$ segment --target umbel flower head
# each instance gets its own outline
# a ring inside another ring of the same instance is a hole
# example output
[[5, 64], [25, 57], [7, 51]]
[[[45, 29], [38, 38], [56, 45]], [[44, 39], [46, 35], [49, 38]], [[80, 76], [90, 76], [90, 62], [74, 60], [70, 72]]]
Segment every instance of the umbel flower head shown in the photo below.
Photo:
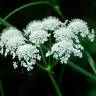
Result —
[[80, 19], [73, 19], [67, 26], [65, 22], [65, 26], [62, 26], [58, 28], [58, 29], [53, 32], [54, 33], [54, 37], [56, 42], [55, 45], [54, 43], [51, 49], [51, 51], [49, 51], [46, 53], [46, 57], [51, 56], [49, 55], [54, 55], [52, 56], [56, 59], [60, 59], [61, 61], [61, 63], [67, 63], [68, 59], [72, 56], [71, 55], [79, 57], [82, 57], [82, 53], [83, 55], [82, 50], [84, 49], [82, 45], [80, 43], [79, 37], [80, 35], [82, 39], [84, 38], [88, 38], [92, 43], [94, 40], [95, 34], [94, 36], [94, 32], [93, 28], [91, 32], [90, 32], [86, 22]]
[[2, 33], [0, 38], [2, 43], [5, 44], [6, 44], [7, 41], [11, 38], [18, 36], [22, 36], [21, 30], [20, 32], [17, 28], [13, 27], [9, 27], [5, 29], [4, 29]]
[[[48, 59], [50, 55], [54, 56], [52, 57], [61, 61], [60, 62], [63, 64], [64, 63], [66, 64], [71, 57], [72, 56], [80, 57], [80, 59], [83, 55], [83, 49], [84, 51], [83, 45], [81, 45], [79, 37], [83, 39], [84, 38], [88, 39], [89, 41], [93, 42], [95, 37], [94, 33], [94, 29], [91, 30], [90, 31], [86, 22], [80, 19], [73, 19], [73, 20], [68, 22], [68, 20], [67, 19], [67, 25], [65, 20], [65, 22], [61, 22], [58, 18], [50, 16], [41, 20], [36, 20], [29, 22], [25, 29], [23, 29], [24, 33], [23, 33], [16, 28], [12, 27], [4, 29], [0, 37], [0, 53], [5, 56], [9, 55], [10, 53], [13, 57], [13, 61], [14, 60], [13, 65], [14, 69], [18, 67], [18, 64], [25, 68], [29, 71], [33, 69], [33, 66], [39, 62], [41, 59], [42, 61], [42, 57], [40, 54], [42, 53], [40, 47], [42, 45], [44, 45], [44, 48], [47, 48], [44, 52], [45, 57]], [[54, 38], [51, 39], [53, 40], [51, 46], [49, 45], [50, 43], [50, 36]], [[19, 62], [19, 63], [14, 59], [17, 58], [18, 58]], [[50, 48], [50, 51], [47, 50]], [[44, 43], [49, 43], [47, 44]]]
[[43, 28], [42, 23], [40, 20], [36, 21], [36, 20], [32, 21], [26, 26], [26, 29], [24, 29], [25, 35], [28, 35], [32, 32], [37, 30], [41, 30]]
[[66, 39], [67, 40], [71, 39], [75, 37], [74, 33], [68, 28], [63, 26], [64, 27], [62, 27], [58, 29], [53, 32], [54, 33], [54, 37], [57, 42], [63, 40], [61, 39]]
[[77, 56], [81, 58], [82, 56], [82, 52], [80, 51], [84, 48], [79, 44], [72, 43], [74, 42], [71, 40], [67, 40], [65, 39], [61, 41], [56, 43], [52, 46], [51, 52], [48, 52], [46, 55], [46, 57], [52, 54], [54, 55], [52, 56], [56, 59], [60, 59], [62, 64], [65, 63], [65, 65], [72, 54], [75, 56]]
[[[2, 31], [4, 32], [1, 34], [0, 40], [1, 54], [3, 54], [6, 56], [9, 52], [12, 56], [13, 54], [13, 59], [15, 56], [15, 52], [18, 46], [23, 45], [25, 42], [25, 38], [24, 38], [19, 30], [13, 27], [9, 27], [11, 28], [8, 28]], [[5, 53], [3, 52], [3, 48], [5, 47]]]
[[30, 41], [35, 44], [36, 44], [39, 48], [41, 43], [42, 44], [47, 41], [48, 41], [48, 38], [50, 35], [51, 34], [44, 30], [34, 30], [36, 31], [32, 31], [29, 36], [29, 41]]
[[21, 62], [21, 66], [26, 67], [29, 72], [32, 68], [33, 70], [33, 66], [32, 65], [36, 64], [36, 60], [40, 60], [39, 61], [41, 60], [41, 56], [39, 54], [39, 50], [36, 48], [37, 47], [31, 44], [25, 44], [23, 45], [18, 47], [17, 52], [16, 50], [16, 54]]
[[58, 18], [50, 16], [50, 17], [45, 18], [42, 20], [42, 24], [44, 29], [50, 31], [48, 30], [53, 31], [57, 29], [64, 24], [60, 21], [59, 20]]
[[87, 38], [91, 41], [94, 41], [94, 37], [95, 37], [93, 28], [91, 32], [90, 33], [88, 26], [86, 22], [80, 19], [74, 19], [68, 24], [67, 28], [72, 30], [73, 33], [77, 35], [79, 35], [84, 38], [85, 37], [89, 37]]

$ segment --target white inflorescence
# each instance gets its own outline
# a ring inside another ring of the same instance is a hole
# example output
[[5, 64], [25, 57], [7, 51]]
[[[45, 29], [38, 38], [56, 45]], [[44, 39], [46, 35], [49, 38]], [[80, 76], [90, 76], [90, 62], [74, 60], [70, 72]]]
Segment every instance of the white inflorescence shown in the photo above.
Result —
[[[2, 32], [1, 36], [0, 40], [1, 38], [0, 45], [1, 49], [1, 53], [5, 55], [5, 56], [8, 55], [9, 52], [12, 56], [13, 54], [13, 59], [15, 56], [15, 51], [17, 47], [25, 43], [25, 39], [22, 35], [20, 31], [15, 28], [12, 27], [4, 30], [3, 29], [3, 34]], [[5, 50], [5, 54], [3, 51], [4, 46], [6, 48]]]
[[64, 39], [68, 40], [74, 38], [75, 35], [74, 34], [71, 30], [65, 27], [62, 27], [60, 28], [55, 31], [54, 32], [54, 37], [56, 40], [57, 41], [62, 41], [60, 40]]
[[18, 36], [22, 36], [21, 31], [20, 31], [17, 29], [13, 27], [8, 28], [4, 29], [2, 33], [0, 38], [3, 44], [7, 44], [6, 43], [10, 38]]
[[82, 37], [88, 37], [91, 42], [94, 41], [94, 36], [95, 38], [94, 31], [92, 28], [92, 32], [90, 32], [88, 26], [86, 22], [80, 19], [74, 19], [68, 24], [67, 28], [71, 29], [74, 33], [74, 34], [79, 35]]
[[80, 19], [73, 19], [68, 25], [67, 27], [72, 30], [75, 34], [79, 34], [83, 37], [87, 37], [85, 36], [88, 35], [89, 31], [87, 24], [87, 23]]
[[24, 29], [25, 35], [29, 35], [30, 33], [34, 31], [43, 29], [43, 26], [41, 21], [35, 21], [35, 20], [31, 22], [26, 26], [26, 29]]
[[21, 64], [23, 67], [27, 67], [28, 72], [29, 71], [33, 69], [33, 66], [32, 65], [36, 64], [36, 60], [40, 60], [39, 61], [41, 60], [41, 56], [39, 55], [39, 51], [36, 47], [36, 46], [30, 44], [27, 44], [23, 45], [19, 47], [18, 48], [16, 52], [16, 54], [21, 62]]
[[44, 30], [36, 30], [32, 32], [31, 33], [29, 36], [29, 40], [33, 43], [37, 45], [39, 48], [40, 44], [44, 44], [47, 40], [48, 42], [48, 36], [49, 38], [50, 34], [48, 34], [48, 32]]
[[[46, 52], [46, 54], [43, 54], [47, 57], [51, 55], [53, 55], [53, 58], [58, 59], [59, 59], [62, 64], [64, 63], [66, 64], [71, 56], [71, 55], [74, 56], [79, 57], [81, 58], [83, 54], [82, 50], [84, 49], [82, 45], [80, 44], [80, 40], [82, 40], [84, 38], [90, 39], [88, 40], [92, 42], [93, 42], [95, 37], [94, 33], [95, 35], [94, 29], [90, 30], [89, 29], [87, 24], [85, 21], [78, 19], [73, 19], [72, 21], [68, 22], [68, 20], [63, 23], [57, 18], [55, 17], [49, 16], [51, 17], [44, 18], [44, 19], [40, 21], [40, 20], [37, 21], [35, 20], [29, 23], [23, 31], [24, 31], [24, 37], [23, 34], [19, 30], [13, 27], [7, 28], [1, 33], [0, 40], [0, 53], [4, 55], [5, 56], [9, 54], [11, 54], [12, 55], [14, 60], [16, 56], [21, 63], [21, 66], [25, 68], [29, 71], [33, 69], [33, 65], [35, 65], [39, 60], [40, 62], [41, 58], [39, 50], [40, 44], [42, 44], [42, 45], [46, 42], [47, 42], [50, 37], [50, 36], [53, 37], [52, 40], [55, 40], [50, 43], [54, 42], [54, 44], [52, 44], [50, 51]], [[18, 66], [18, 63], [14, 61], [13, 63], [13, 66], [15, 70]], [[46, 51], [45, 48], [49, 47], [50, 46], [49, 44], [45, 44], [44, 46], [44, 52]], [[82, 39], [79, 39], [79, 37], [82, 38]], [[52, 36], [50, 35], [54, 35]], [[48, 46], [45, 46], [46, 45]]]
[[61, 61], [61, 63], [67, 63], [67, 62], [71, 55], [72, 54], [75, 56], [82, 57], [82, 54], [81, 49], [83, 49], [83, 47], [81, 45], [77, 44], [75, 45], [72, 40], [62, 40], [62, 41], [55, 43], [52, 47], [51, 52], [49, 52], [45, 55], [48, 56], [53, 54], [53, 57], [57, 59], [60, 59]]
[[61, 20], [60, 22], [58, 18], [50, 16], [51, 17], [45, 18], [42, 20], [43, 27], [45, 30], [49, 30], [53, 31], [59, 28], [62, 24]]
[[67, 26], [66, 23], [62, 24], [66, 26], [62, 26], [60, 27], [56, 30], [53, 31], [55, 32], [53, 32], [56, 43], [54, 44], [53, 45], [51, 49], [51, 51], [49, 51], [46, 53], [46, 57], [51, 56], [49, 55], [54, 55], [52, 56], [56, 59], [60, 59], [61, 63], [67, 63], [68, 60], [72, 54], [75, 56], [82, 57], [82, 53], [83, 55], [82, 50], [84, 49], [82, 45], [80, 43], [79, 36], [81, 36], [83, 40], [84, 37], [88, 38], [91, 42], [94, 41], [94, 37], [95, 37], [93, 28], [91, 32], [90, 32], [86, 22], [82, 21], [84, 20], [77, 19], [73, 19]]
[[92, 30], [88, 35], [89, 40], [92, 42], [94, 41], [95, 35], [94, 29], [92, 29]]
[[17, 36], [17, 37], [10, 38], [8, 41], [7, 43], [6, 41], [5, 47], [7, 48], [5, 52], [5, 57], [8, 53], [9, 51], [13, 56], [13, 60], [15, 56], [15, 52], [17, 48], [21, 45], [25, 44], [25, 41], [24, 40], [26, 39], [21, 36]]

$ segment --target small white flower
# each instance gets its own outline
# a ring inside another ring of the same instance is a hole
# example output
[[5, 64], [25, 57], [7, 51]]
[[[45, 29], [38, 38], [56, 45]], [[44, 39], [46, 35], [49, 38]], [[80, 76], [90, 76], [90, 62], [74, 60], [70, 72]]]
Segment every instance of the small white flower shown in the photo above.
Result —
[[92, 29], [92, 33], [91, 31], [88, 35], [89, 40], [92, 42], [94, 41], [95, 35], [94, 29]]
[[22, 62], [22, 66], [28, 69], [26, 70], [29, 71], [33, 69], [32, 62], [26, 62], [28, 63]]
[[50, 56], [51, 55], [51, 51], [49, 51], [46, 53], [46, 57]]
[[13, 62], [13, 66], [15, 70], [18, 66], [16, 62]]
[[43, 27], [45, 30], [49, 30], [53, 31], [60, 27], [60, 26], [64, 24], [60, 21], [59, 20], [58, 18], [50, 16], [51, 17], [45, 18], [42, 20], [43, 26]]
[[49, 32], [42, 30], [38, 30], [31, 32], [31, 34], [29, 35], [29, 39], [30, 41], [38, 46], [41, 44], [43, 44], [47, 41], [49, 36], [51, 35], [47, 33]]
[[3, 54], [3, 50], [4, 51], [2, 42], [0, 40], [0, 54], [4, 55]]
[[[39, 50], [36, 48], [36, 46], [30, 44], [26, 44], [19, 47], [18, 48], [16, 52], [16, 54], [21, 62], [22, 64], [21, 64], [24, 67], [28, 68], [27, 70], [34, 69], [32, 68], [32, 65], [36, 64], [36, 60], [39, 60], [40, 61], [41, 60], [41, 56], [39, 55]], [[23, 61], [22, 60], [23, 60]], [[23, 63], [22, 63], [23, 62]], [[30, 68], [29, 68], [30, 67]]]
[[27, 36], [32, 32], [38, 30], [42, 30], [43, 28], [42, 22], [41, 21], [37, 21], [35, 20], [31, 22], [26, 26], [26, 29], [24, 29], [25, 35], [27, 35]]

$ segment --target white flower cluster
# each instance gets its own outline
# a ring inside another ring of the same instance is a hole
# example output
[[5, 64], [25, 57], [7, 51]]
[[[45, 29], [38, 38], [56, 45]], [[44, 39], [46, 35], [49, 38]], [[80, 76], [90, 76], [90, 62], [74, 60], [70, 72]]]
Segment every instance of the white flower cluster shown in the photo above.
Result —
[[48, 56], [53, 54], [53, 57], [57, 59], [60, 59], [62, 64], [65, 63], [65, 65], [72, 54], [75, 56], [77, 56], [81, 58], [82, 56], [82, 52], [80, 51], [84, 48], [79, 44], [72, 43], [74, 42], [71, 40], [63, 40], [61, 41], [60, 41], [56, 43], [52, 46], [51, 52], [49, 52], [45, 55], [48, 57]]
[[18, 56], [21, 63], [21, 66], [26, 67], [28, 71], [32, 70], [33, 68], [33, 66], [31, 66], [36, 64], [36, 60], [41, 60], [41, 56], [39, 54], [39, 50], [36, 48], [37, 47], [31, 44], [25, 44], [23, 45], [18, 47], [17, 51], [16, 52], [17, 57]]
[[[28, 72], [29, 71], [33, 69], [33, 66], [32, 65], [36, 64], [36, 60], [40, 60], [41, 58], [39, 54], [39, 50], [37, 49], [35, 45], [30, 44], [26, 44], [26, 40], [22, 34], [21, 31], [20, 31], [17, 29], [13, 27], [9, 27], [11, 28], [8, 28], [2, 31], [4, 32], [1, 33], [0, 42], [0, 49], [1, 47], [0, 52], [3, 56], [4, 53], [4, 56], [8, 56], [6, 55], [11, 54], [13, 57], [13, 59], [17, 56], [20, 61], [22, 66], [26, 68], [27, 68]], [[13, 64], [14, 69], [18, 67], [17, 62], [14, 61]]]
[[[25, 38], [24, 38], [19, 30], [15, 28], [11, 27], [9, 28], [8, 28], [4, 30], [3, 31], [0, 38], [0, 44], [1, 50], [1, 54], [4, 54], [5, 56], [9, 53], [14, 56], [13, 57], [14, 59], [15, 55], [15, 51], [17, 48], [19, 46], [23, 44], [25, 44]], [[4, 48], [5, 46], [5, 50], [3, 50]], [[5, 51], [5, 52], [4, 53], [4, 51]]]
[[37, 30], [41, 30], [43, 28], [42, 23], [41, 21], [37, 21], [35, 20], [31, 22], [26, 26], [26, 29], [24, 29], [25, 35], [30, 35], [30, 33]]
[[42, 24], [44, 29], [50, 31], [48, 30], [53, 31], [57, 29], [64, 24], [60, 21], [59, 20], [59, 19], [55, 17], [51, 17], [51, 16], [47, 18], [45, 18], [42, 20]]
[[44, 42], [48, 40], [47, 38], [51, 35], [49, 34], [48, 33], [48, 32], [44, 30], [34, 30], [36, 31], [32, 31], [29, 36], [29, 40], [33, 43], [37, 45], [38, 48], [40, 45], [40, 44], [44, 44]]
[[[0, 53], [6, 56], [6, 55], [10, 54], [13, 56], [13, 60], [15, 57], [19, 57], [18, 58], [21, 63], [21, 66], [25, 67], [29, 71], [33, 69], [33, 65], [37, 64], [36, 63], [36, 61], [40, 61], [41, 59], [41, 55], [40, 57], [39, 50], [40, 44], [44, 44], [46, 43], [44, 42], [50, 43], [48, 42], [47, 42], [49, 37], [50, 37], [50, 35], [54, 35], [52, 37], [56, 38], [55, 39], [55, 43], [52, 46], [50, 51], [46, 52], [46, 57], [53, 55], [53, 58], [58, 59], [60, 59], [60, 62], [63, 63], [67, 63], [71, 55], [79, 57], [82, 57], [83, 54], [82, 51], [84, 49], [82, 45], [80, 44], [79, 35], [83, 40], [83, 38], [87, 38], [91, 41], [94, 41], [94, 37], [95, 37], [93, 28], [90, 32], [86, 22], [85, 22], [82, 20], [78, 19], [74, 19], [70, 22], [68, 24], [68, 20], [63, 23], [57, 18], [51, 16], [49, 17], [44, 19], [40, 21], [40, 20], [37, 21], [35, 20], [31, 22], [27, 25], [25, 29], [23, 29], [24, 33], [24, 35], [17, 29], [13, 27], [8, 28], [2, 31], [0, 38]], [[14, 61], [13, 64], [14, 68], [16, 68], [18, 67], [18, 63]], [[47, 45], [49, 45], [49, 44], [45, 44]]]
[[67, 28], [71, 29], [71, 30], [74, 34], [79, 35], [82, 37], [89, 37], [87, 38], [91, 41], [94, 41], [94, 36], [95, 38], [94, 31], [92, 28], [92, 32], [90, 32], [86, 22], [82, 20], [78, 19], [74, 19], [68, 24]]
[[73, 19], [70, 23], [69, 21], [69, 24], [66, 24], [66, 22], [62, 25], [65, 25], [58, 28], [58, 29], [53, 31], [54, 36], [56, 43], [54, 44], [53, 45], [51, 49], [51, 51], [49, 51], [46, 53], [46, 57], [51, 56], [49, 55], [54, 55], [52, 56], [56, 59], [60, 59], [61, 61], [61, 63], [67, 63], [68, 60], [73, 53], [73, 57], [74, 56], [82, 57], [82, 53], [83, 55], [82, 50], [84, 49], [82, 45], [80, 43], [79, 36], [83, 39], [84, 37], [88, 38], [92, 43], [94, 40], [95, 34], [94, 36], [94, 32], [93, 28], [91, 32], [90, 32], [86, 22], [82, 21], [84, 20], [77, 19]]
[[40, 44], [44, 44], [47, 40], [48, 42], [48, 38], [51, 34], [47, 32], [52, 31], [53, 31], [57, 29], [64, 24], [60, 21], [58, 20], [60, 19], [51, 16], [47, 18], [44, 18], [42, 21], [38, 20], [40, 21], [35, 21], [35, 20], [29, 23], [26, 27], [26, 29], [24, 29], [25, 35], [29, 36], [29, 41], [30, 41], [35, 44], [36, 44], [39, 48]]
[[67, 40], [71, 39], [75, 37], [74, 33], [69, 29], [68, 28], [63, 26], [63, 27], [60, 28], [53, 32], [54, 33], [54, 37], [57, 42], [63, 40], [61, 39], [66, 39]]

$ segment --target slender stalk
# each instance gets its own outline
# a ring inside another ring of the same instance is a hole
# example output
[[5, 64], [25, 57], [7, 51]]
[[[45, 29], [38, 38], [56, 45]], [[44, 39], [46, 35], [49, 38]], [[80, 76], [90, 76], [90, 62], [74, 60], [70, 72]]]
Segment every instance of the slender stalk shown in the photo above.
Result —
[[58, 59], [53, 60], [52, 64], [52, 68], [54, 68], [60, 60], [60, 57], [58, 57]]
[[4, 96], [2, 84], [1, 79], [0, 82], [0, 86], [1, 92], [1, 96]]
[[53, 4], [55, 4], [57, 3], [53, 0], [47, 0]]
[[59, 82], [60, 84], [62, 81], [64, 72], [65, 66], [65, 65], [64, 63], [60, 71]]
[[87, 59], [95, 75], [96, 75], [96, 65], [93, 59], [90, 54], [87, 50], [85, 50], [85, 54], [87, 57]]
[[50, 0], [48, 1], [53, 3], [53, 7], [54, 9], [59, 15], [64, 21], [65, 19], [61, 11], [59, 6], [56, 1], [57, 0]]
[[[49, 41], [49, 49], [51, 52], [51, 43], [52, 43], [51, 39], [52, 39], [50, 34]], [[49, 59], [48, 64], [52, 63], [51, 62], [51, 56], [49, 56]], [[51, 35], [51, 32], [50, 33]]]
[[53, 6], [55, 10], [60, 16], [65, 22], [65, 19], [61, 11], [60, 12], [60, 7], [58, 5], [54, 5], [56, 6]]
[[48, 74], [53, 85], [56, 91], [57, 95], [58, 96], [62, 96], [61, 92], [60, 91], [59, 86], [57, 84], [55, 79], [53, 75], [55, 73], [50, 71], [51, 70], [46, 70], [46, 68], [39, 64], [36, 65], [42, 70], [48, 72]]
[[0, 23], [5, 26], [7, 27], [11, 27], [12, 25], [6, 21], [4, 19], [0, 18]]
[[18, 12], [21, 11], [21, 10], [31, 6], [37, 5], [46, 4], [51, 5], [53, 8], [53, 5], [49, 2], [45, 1], [42, 1], [38, 2], [34, 2], [26, 4], [14, 10], [7, 15], [4, 19], [5, 20], [6, 20], [13, 15]]
[[34, 2], [26, 4], [14, 10], [7, 15], [5, 16], [4, 20], [6, 20], [13, 15], [18, 12], [21, 11], [21, 10], [31, 6], [37, 5], [46, 4], [50, 5], [60, 16], [64, 21], [65, 19], [61, 11], [60, 12], [60, 7], [57, 5], [58, 4], [54, 2], [54, 4], [50, 3], [52, 2], [46, 1], [41, 1], [39, 2]]
[[47, 65], [47, 63], [45, 58], [44, 51], [42, 45], [40, 45], [40, 49], [41, 55], [43, 59], [43, 61], [45, 65], [46, 67]]
[[86, 76], [87, 76], [95, 80], [96, 80], [96, 76], [95, 76], [89, 72], [77, 65], [69, 61], [67, 65], [75, 69], [79, 72]]
[[54, 87], [57, 94], [57, 96], [62, 96], [62, 94], [57, 84], [52, 72], [48, 71], [48, 74]]
[[48, 74], [53, 85], [56, 91], [57, 95], [58, 96], [62, 96], [61, 92], [60, 91], [59, 86], [58, 86], [54, 77], [53, 74], [56, 74], [54, 72], [50, 71], [52, 69], [47, 68], [50, 70], [46, 70], [46, 68], [39, 64], [36, 65], [42, 70], [48, 72]]
[[41, 69], [41, 70], [46, 71], [46, 68], [39, 64], [36, 65]]

